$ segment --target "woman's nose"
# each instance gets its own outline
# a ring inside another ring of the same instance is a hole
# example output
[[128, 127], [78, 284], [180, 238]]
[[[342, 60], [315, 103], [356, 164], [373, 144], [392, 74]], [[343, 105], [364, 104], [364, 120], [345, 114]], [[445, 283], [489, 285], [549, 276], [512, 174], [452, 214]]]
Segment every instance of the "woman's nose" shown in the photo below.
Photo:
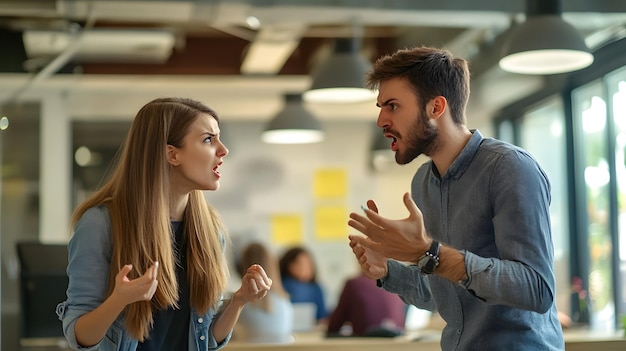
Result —
[[220, 148], [218, 156], [223, 157], [227, 156], [229, 152], [228, 148], [222, 143], [221, 144], [221, 148]]

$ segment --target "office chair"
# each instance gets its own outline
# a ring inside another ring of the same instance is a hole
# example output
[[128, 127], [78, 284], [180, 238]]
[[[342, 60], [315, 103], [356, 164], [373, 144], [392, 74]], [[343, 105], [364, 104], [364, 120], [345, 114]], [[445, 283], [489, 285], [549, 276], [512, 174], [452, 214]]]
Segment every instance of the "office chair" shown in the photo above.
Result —
[[20, 290], [21, 338], [46, 338], [63, 337], [62, 325], [55, 312], [56, 305], [66, 299], [66, 291], [68, 284], [68, 278], [66, 272], [68, 260], [67, 246], [63, 244], [47, 244], [36, 242], [17, 242], [17, 251], [20, 264]]

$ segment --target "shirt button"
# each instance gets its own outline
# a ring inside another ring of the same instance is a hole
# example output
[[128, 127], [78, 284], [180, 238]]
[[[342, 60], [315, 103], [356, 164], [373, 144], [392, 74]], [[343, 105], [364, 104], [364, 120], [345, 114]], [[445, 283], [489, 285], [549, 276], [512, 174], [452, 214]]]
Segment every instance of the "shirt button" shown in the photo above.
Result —
[[201, 335], [200, 338], [200, 340], [204, 341], [205, 340], [205, 336], [203, 335]]
[[203, 318], [198, 318], [198, 323], [203, 323]]

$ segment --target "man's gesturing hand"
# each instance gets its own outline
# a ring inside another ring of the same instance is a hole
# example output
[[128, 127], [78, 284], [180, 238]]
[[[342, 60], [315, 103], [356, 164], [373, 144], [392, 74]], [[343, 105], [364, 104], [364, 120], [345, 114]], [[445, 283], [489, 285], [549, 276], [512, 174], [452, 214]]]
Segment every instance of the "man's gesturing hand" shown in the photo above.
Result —
[[377, 213], [378, 209], [374, 201], [370, 200], [367, 203], [368, 207], [365, 211], [365, 216], [355, 213], [351, 213], [348, 224], [355, 229], [364, 234], [371, 240], [364, 240], [360, 239], [354, 240], [359, 244], [380, 254], [385, 257], [407, 262], [411, 262], [415, 263], [418, 259], [428, 248], [430, 240], [427, 238], [424, 226], [423, 217], [421, 212], [408, 193], [404, 193], [403, 200], [405, 205], [409, 212], [409, 217], [399, 220], [393, 220], [382, 217]]

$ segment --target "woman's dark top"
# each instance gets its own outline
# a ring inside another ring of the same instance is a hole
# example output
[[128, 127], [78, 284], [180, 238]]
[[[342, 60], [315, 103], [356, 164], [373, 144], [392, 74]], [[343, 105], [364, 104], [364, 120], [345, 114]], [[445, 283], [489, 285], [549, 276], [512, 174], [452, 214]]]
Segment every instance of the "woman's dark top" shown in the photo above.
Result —
[[175, 309], [171, 307], [166, 310], [159, 310], [155, 312], [154, 319], [154, 325], [149, 334], [149, 338], [138, 344], [137, 351], [188, 350], [190, 317], [189, 284], [186, 272], [186, 253], [187, 243], [182, 222], [171, 222], [172, 227], [175, 252], [177, 260], [176, 271], [176, 276], [179, 287], [179, 308]]

